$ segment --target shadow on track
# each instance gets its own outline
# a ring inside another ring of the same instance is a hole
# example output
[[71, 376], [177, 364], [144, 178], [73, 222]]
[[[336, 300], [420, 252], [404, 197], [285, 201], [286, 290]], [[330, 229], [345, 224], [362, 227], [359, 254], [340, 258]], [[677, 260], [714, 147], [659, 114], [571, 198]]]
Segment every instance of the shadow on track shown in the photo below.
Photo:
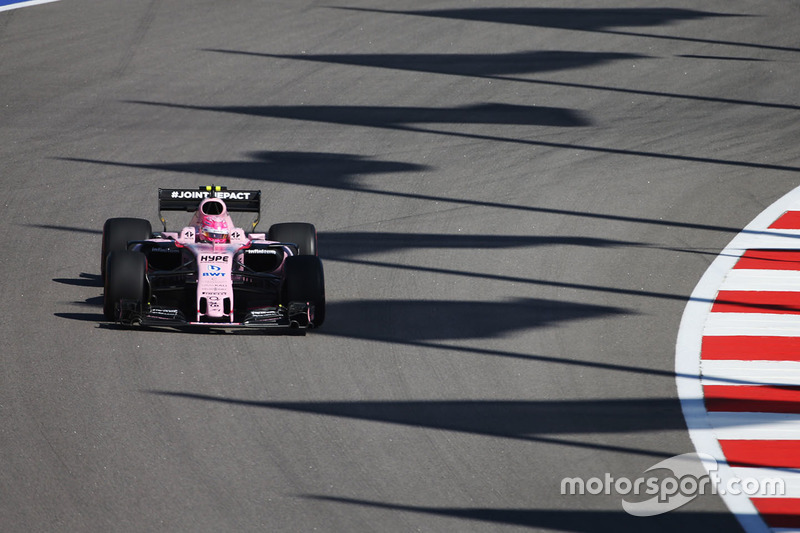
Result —
[[753, 15], [708, 12], [693, 10], [669, 8], [487, 8], [472, 8], [419, 11], [397, 11], [362, 8], [332, 6], [330, 8], [360, 12], [427, 17], [490, 23], [580, 31], [645, 38], [720, 45], [793, 52], [799, 52], [799, 48], [786, 47], [763, 44], [668, 35], [615, 30], [611, 28], [655, 27], [672, 25], [677, 22], [709, 19], [713, 18], [748, 17]]
[[[603, 85], [514, 77], [509, 74], [534, 74], [566, 69], [589, 68], [604, 65], [614, 61], [656, 59], [651, 56], [589, 52], [527, 52], [479, 55], [471, 54], [374, 54], [281, 55], [220, 49], [205, 49], [210, 52], [278, 59], [411, 71], [461, 76], [605, 92], [613, 92], [682, 100], [779, 109], [800, 110], [800, 106], [789, 104], [655, 91]], [[739, 57], [705, 56], [684, 54], [677, 56], [686, 58], [751, 62], [762, 62], [767, 60]]]
[[489, 301], [483, 300], [461, 301], [437, 300], [368, 300], [329, 302], [324, 334], [328, 335], [396, 343], [404, 343], [460, 339], [497, 338], [513, 332], [553, 326], [566, 322], [619, 315], [631, 315], [633, 311], [621, 308], [534, 298], [517, 298], [506, 301]]
[[281, 410], [426, 428], [533, 441], [537, 435], [605, 433], [626, 434], [640, 432], [682, 430], [686, 425], [678, 402], [672, 398], [650, 398], [567, 400], [459, 400], [378, 401], [310, 401], [294, 402], [249, 400], [173, 391], [153, 390], [145, 392], [163, 396], [249, 407]]
[[584, 126], [590, 123], [577, 112], [560, 108], [542, 108], [536, 111], [530, 111], [530, 116], [519, 118], [505, 117], [493, 118], [494, 112], [485, 113], [485, 109], [479, 110], [478, 116], [458, 118], [465, 109], [457, 110], [449, 109], [442, 113], [432, 108], [409, 108], [414, 110], [411, 115], [404, 115], [406, 108], [363, 106], [204, 106], [142, 101], [132, 101], [128, 103], [194, 111], [229, 113], [268, 118], [274, 118], [379, 128], [432, 135], [493, 142], [623, 156], [679, 161], [768, 170], [800, 172], [800, 167], [795, 166], [732, 160], [698, 156], [653, 152], [587, 145], [536, 140], [522, 138], [424, 128], [410, 124], [424, 123], [493, 124], [517, 124], [559, 126]]
[[370, 191], [357, 183], [357, 177], [371, 175], [409, 173], [420, 173], [431, 170], [430, 166], [394, 161], [382, 161], [359, 155], [351, 154], [308, 152], [285, 152], [266, 151], [247, 153], [247, 159], [237, 161], [148, 164], [123, 163], [79, 158], [59, 158], [66, 161], [191, 174], [221, 178], [247, 179], [255, 181], [310, 186], [353, 191]]
[[408, 124], [478, 124], [565, 127], [589, 127], [592, 123], [578, 111], [564, 108], [541, 106], [527, 106], [497, 103], [482, 103], [468, 106], [447, 108], [419, 107], [303, 105], [295, 106], [197, 106], [135, 100], [126, 103], [189, 110], [231, 113], [252, 116], [381, 128], [413, 131]]
[[[630, 433], [686, 429], [680, 402], [670, 398], [654, 398], [533, 401], [505, 400], [458, 400], [448, 401], [430, 400], [408, 401], [321, 401], [291, 402], [251, 400], [188, 392], [163, 390], [144, 390], [148, 394], [187, 400], [209, 402], [241, 407], [267, 409], [369, 421], [503, 438], [616, 453], [632, 454], [651, 457], [671, 457], [675, 453], [644, 449], [610, 443], [608, 435], [618, 435], [626, 441]], [[553, 436], [558, 434], [583, 435], [579, 438]]]
[[531, 74], [573, 69], [582, 69], [604, 65], [616, 61], [644, 59], [650, 57], [645, 55], [624, 53], [557, 51], [532, 51], [490, 54], [338, 54], [316, 55], [312, 54], [292, 55], [279, 55], [220, 49], [205, 49], [204, 51], [236, 55], [337, 64], [462, 76], [496, 78], [503, 75], [518, 74]]
[[[215, 179], [226, 178], [245, 179], [264, 182], [299, 185], [360, 192], [377, 195], [437, 202], [465, 206], [477, 206], [537, 213], [662, 226], [723, 232], [734, 234], [741, 232], [741, 228], [676, 221], [561, 209], [465, 198], [429, 195], [413, 192], [376, 190], [356, 182], [359, 176], [387, 173], [421, 173], [434, 170], [432, 167], [410, 163], [387, 161], [377, 161], [361, 155], [349, 154], [306, 152], [274, 152], [264, 151], [247, 153], [248, 159], [224, 162], [149, 163], [132, 163], [82, 158], [57, 158], [62, 161], [138, 169], [150, 171], [174, 172], [211, 177]], [[65, 229], [56, 226], [51, 229]]]
[[54, 282], [68, 285], [86, 287], [96, 287], [103, 288], [103, 283], [100, 275], [86, 273], [84, 272], [79, 274], [78, 278], [57, 278], [53, 279]]
[[576, 246], [601, 248], [616, 247], [644, 247], [648, 244], [610, 239], [577, 236], [513, 235], [479, 235], [365, 232], [320, 232], [318, 236], [321, 250], [324, 250], [324, 257], [339, 259], [364, 253], [370, 254], [415, 249], [459, 249], [490, 250], [552, 246]]
[[25, 224], [25, 226], [49, 230], [65, 231], [69, 232], [78, 233], [85, 233], [98, 235], [102, 235], [102, 229], [97, 229], [83, 228], [71, 226], [58, 225], [54, 224]]
[[[637, 533], [644, 531], [656, 533], [723, 531], [742, 531], [733, 515], [728, 512], [692, 512], [676, 511], [652, 517], [635, 517], [620, 510], [580, 510], [573, 507], [566, 509], [529, 509], [474, 507], [438, 507], [396, 504], [360, 499], [308, 494], [303, 497], [319, 501], [325, 501], [337, 504], [423, 514], [454, 518], [471, 521], [489, 522], [493, 524], [519, 526], [531, 528], [582, 533], [632, 532]], [[564, 498], [577, 498], [580, 496], [564, 496]], [[559, 491], [560, 487], [554, 487], [554, 491]]]
[[417, 16], [483, 22], [597, 32], [620, 27], [646, 27], [670, 25], [676, 22], [724, 17], [739, 17], [744, 15], [727, 14], [675, 8], [490, 8], [474, 8], [401, 11], [331, 6], [331, 8], [359, 12]]
[[57, 312], [54, 316], [70, 320], [82, 322], [102, 323], [105, 319], [102, 313], [79, 313], [71, 312], [67, 313]]

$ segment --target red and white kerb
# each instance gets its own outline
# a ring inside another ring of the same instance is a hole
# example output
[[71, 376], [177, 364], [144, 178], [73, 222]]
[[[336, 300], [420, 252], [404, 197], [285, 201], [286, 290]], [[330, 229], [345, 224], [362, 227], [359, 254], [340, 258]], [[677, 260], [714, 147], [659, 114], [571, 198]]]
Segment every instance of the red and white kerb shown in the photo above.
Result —
[[678, 389], [690, 434], [697, 450], [714, 456], [720, 464], [718, 474], [724, 482], [732, 477], [757, 480], [780, 478], [785, 482], [784, 494], [721, 494], [747, 531], [800, 531], [800, 193], [798, 188], [771, 206], [737, 236], [712, 264], [694, 291], [683, 317], [676, 350], [676, 369]]

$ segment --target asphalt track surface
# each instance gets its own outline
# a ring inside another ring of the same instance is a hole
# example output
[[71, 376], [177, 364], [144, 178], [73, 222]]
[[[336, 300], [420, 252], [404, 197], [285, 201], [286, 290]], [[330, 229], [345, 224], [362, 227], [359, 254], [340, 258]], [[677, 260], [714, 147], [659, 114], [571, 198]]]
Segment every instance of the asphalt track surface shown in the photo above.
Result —
[[[674, 346], [680, 318], [690, 292], [716, 254], [762, 209], [797, 185], [800, 87], [797, 1], [631, 3], [413, 1], [384, 2], [67, 0], [0, 13], [0, 150], [3, 216], [0, 339], [0, 523], [4, 531], [511, 531], [518, 530], [613, 531], [736, 530], [737, 522], [717, 496], [704, 495], [672, 513], [642, 519], [624, 514], [618, 494], [561, 496], [563, 477], [638, 477], [658, 461], [692, 450], [674, 387]], [[307, 336], [184, 334], [112, 328], [102, 322], [99, 270], [100, 229], [108, 216], [145, 216], [155, 223], [156, 187], [192, 187], [211, 183], [264, 190], [264, 223], [304, 219], [317, 224], [328, 287], [328, 322]]]

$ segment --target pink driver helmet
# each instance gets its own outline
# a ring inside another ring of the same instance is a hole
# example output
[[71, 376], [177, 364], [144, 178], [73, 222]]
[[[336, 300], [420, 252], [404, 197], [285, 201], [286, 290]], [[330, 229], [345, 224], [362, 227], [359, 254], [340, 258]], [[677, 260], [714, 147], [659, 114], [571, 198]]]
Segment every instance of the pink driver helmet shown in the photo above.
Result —
[[211, 243], [220, 244], [229, 242], [229, 231], [226, 219], [224, 216], [214, 215], [203, 215], [201, 221], [201, 233], [205, 240]]

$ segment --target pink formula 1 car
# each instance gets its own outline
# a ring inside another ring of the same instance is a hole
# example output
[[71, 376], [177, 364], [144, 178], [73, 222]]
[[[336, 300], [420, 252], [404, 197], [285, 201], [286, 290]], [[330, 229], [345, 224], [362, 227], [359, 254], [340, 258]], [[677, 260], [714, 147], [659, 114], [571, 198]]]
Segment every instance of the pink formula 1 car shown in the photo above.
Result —
[[[198, 326], [231, 328], [244, 327], [257, 328], [280, 327], [308, 328], [321, 326], [325, 317], [325, 301], [323, 268], [317, 253], [316, 229], [310, 223], [282, 223], [271, 226], [266, 234], [253, 232], [260, 218], [260, 191], [230, 190], [223, 187], [203, 187], [199, 189], [159, 189], [159, 216], [165, 231], [153, 234], [149, 220], [134, 218], [113, 218], [106, 221], [103, 232], [101, 270], [104, 283], [104, 313], [107, 319], [126, 325], [161, 326]], [[194, 212], [189, 225], [177, 232], [168, 231], [163, 211], [183, 211]], [[235, 226], [229, 212], [251, 212], [256, 214], [249, 233]]]

